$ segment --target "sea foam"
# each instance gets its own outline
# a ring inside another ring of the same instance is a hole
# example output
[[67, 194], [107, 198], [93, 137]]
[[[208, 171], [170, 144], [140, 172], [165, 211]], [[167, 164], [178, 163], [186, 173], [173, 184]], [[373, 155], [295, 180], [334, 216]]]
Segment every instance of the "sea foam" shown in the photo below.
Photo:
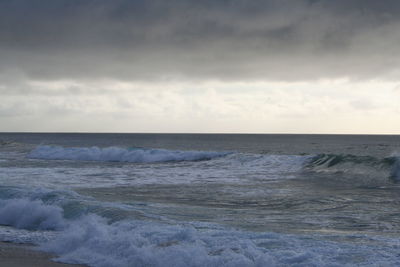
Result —
[[12, 226], [20, 229], [35, 230], [61, 230], [65, 225], [63, 217], [63, 209], [57, 206], [45, 205], [41, 200], [17, 199], [8, 199], [6, 200], [0, 200], [0, 224]]
[[[397, 241], [380, 240], [387, 244], [377, 247], [373, 241], [370, 245], [365, 243], [357, 244], [334, 242], [321, 240], [317, 237], [264, 232], [260, 233], [232, 229], [208, 223], [177, 223], [173, 225], [159, 222], [129, 219], [120, 221], [110, 222], [105, 218], [91, 213], [72, 219], [63, 218], [63, 209], [56, 205], [47, 205], [38, 200], [20, 199], [9, 199], [0, 201], [0, 223], [30, 230], [41, 230], [46, 229], [57, 230], [57, 234], [47, 237], [36, 238], [41, 250], [57, 255], [56, 261], [67, 263], [84, 264], [95, 267], [162, 266], [190, 266], [295, 266], [341, 266], [345, 265], [382, 266], [395, 266], [400, 264], [397, 254]], [[24, 234], [30, 235], [41, 231], [30, 231]]]
[[392, 266], [400, 264], [399, 259], [395, 256], [396, 246], [379, 247], [375, 245], [342, 243], [318, 240], [317, 238], [275, 233], [257, 233], [223, 228], [205, 224], [198, 228], [194, 225], [182, 224], [169, 225], [148, 221], [121, 221], [110, 224], [103, 218], [93, 215], [88, 215], [74, 222], [64, 231], [53, 240], [42, 245], [40, 249], [59, 255], [57, 261], [76, 264], [81, 263], [96, 267], [162, 266], [189, 267], [216, 266], [214, 267], [235, 266], [239, 267], [284, 266]]
[[230, 153], [222, 152], [190, 151], [180, 151], [161, 149], [150, 149], [134, 148], [130, 149], [115, 147], [108, 147], [104, 148], [94, 147], [74, 147], [70, 148], [58, 146], [38, 146], [27, 156], [30, 158], [39, 159], [62, 160], [100, 161], [111, 162], [122, 162], [145, 163], [161, 162], [182, 161], [187, 161], [208, 160], [224, 156]]

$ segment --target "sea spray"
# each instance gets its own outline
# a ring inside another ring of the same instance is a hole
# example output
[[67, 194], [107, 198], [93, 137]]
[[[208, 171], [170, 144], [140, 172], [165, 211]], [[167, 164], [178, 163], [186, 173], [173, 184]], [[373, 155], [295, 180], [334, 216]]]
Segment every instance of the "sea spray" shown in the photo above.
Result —
[[10, 199], [6, 200], [0, 200], [0, 224], [12, 226], [20, 229], [35, 230], [61, 230], [65, 225], [62, 213], [63, 213], [62, 208], [56, 206], [46, 205], [41, 200], [17, 199]]

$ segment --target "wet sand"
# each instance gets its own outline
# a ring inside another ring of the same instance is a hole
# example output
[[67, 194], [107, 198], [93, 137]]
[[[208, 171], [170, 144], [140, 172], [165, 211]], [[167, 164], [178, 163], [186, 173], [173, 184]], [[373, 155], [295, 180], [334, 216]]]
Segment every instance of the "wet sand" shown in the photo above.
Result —
[[85, 267], [84, 265], [66, 264], [58, 263], [51, 260], [54, 256], [53, 255], [33, 250], [34, 247], [30, 245], [20, 244], [16, 244], [4, 242], [0, 242], [0, 267]]

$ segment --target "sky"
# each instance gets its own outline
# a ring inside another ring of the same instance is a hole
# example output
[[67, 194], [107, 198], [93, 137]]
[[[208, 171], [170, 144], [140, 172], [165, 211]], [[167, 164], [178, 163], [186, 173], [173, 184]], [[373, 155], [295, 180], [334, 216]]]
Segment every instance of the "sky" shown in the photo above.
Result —
[[400, 134], [400, 0], [201, 0], [0, 0], [0, 131], [67, 132], [246, 133], [313, 133], [336, 134]]

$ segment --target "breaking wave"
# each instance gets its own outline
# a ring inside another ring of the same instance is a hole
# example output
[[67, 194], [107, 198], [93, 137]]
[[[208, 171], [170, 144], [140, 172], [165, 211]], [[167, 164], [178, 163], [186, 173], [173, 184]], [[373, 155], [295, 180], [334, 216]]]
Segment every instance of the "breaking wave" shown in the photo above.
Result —
[[46, 205], [41, 201], [37, 200], [21, 199], [9, 199], [7, 200], [0, 200], [0, 224], [12, 226], [19, 229], [34, 230], [58, 230], [64, 228], [63, 213], [62, 208], [56, 206]]
[[348, 173], [379, 177], [388, 177], [396, 181], [400, 179], [400, 155], [395, 153], [388, 157], [383, 158], [346, 154], [338, 154], [298, 155], [245, 154], [241, 153], [197, 151], [185, 151], [161, 149], [131, 148], [109, 147], [102, 148], [96, 147], [71, 147], [51, 146], [46, 145], [37, 147], [28, 154], [28, 158], [36, 159], [59, 160], [91, 161], [112, 162], [150, 163], [165, 162], [194, 161], [210, 160], [220, 158], [218, 161], [212, 161], [216, 164], [221, 164], [222, 161], [226, 166], [232, 163], [232, 168], [242, 167], [264, 169], [269, 173], [273, 171], [285, 172], [309, 171], [331, 173]]
[[361, 174], [385, 174], [394, 180], [400, 179], [400, 158], [398, 154], [394, 153], [390, 157], [382, 158], [377, 158], [370, 156], [360, 156], [348, 154], [320, 154], [315, 156], [308, 161], [304, 168], [308, 170], [324, 172], [347, 172]]
[[[265, 232], [252, 232], [228, 228], [217, 224], [196, 222], [185, 222], [169, 224], [150, 220], [139, 220], [125, 217], [119, 220], [111, 220], [92, 211], [89, 207], [93, 201], [68, 191], [34, 190], [20, 190], [16, 188], [0, 187], [0, 224], [12, 226], [21, 229], [29, 229], [17, 232], [8, 229], [4, 232], [0, 226], [0, 239], [12, 241], [29, 240], [38, 245], [39, 249], [57, 255], [56, 261], [75, 264], [85, 264], [96, 267], [161, 266], [220, 266], [348, 266], [398, 266], [400, 262], [397, 256], [398, 241], [384, 240], [386, 245], [377, 247], [375, 242], [367, 243], [344, 243], [322, 240], [318, 237]], [[85, 205], [88, 212], [72, 217], [65, 215], [71, 207], [70, 202], [78, 198], [81, 204]], [[11, 233], [25, 235], [22, 237], [12, 237]], [[102, 205], [107, 204], [103, 202], [97, 204]]]
[[[395, 255], [396, 248], [386, 247], [384, 256], [374, 245], [339, 243], [294, 235], [265, 232], [261, 233], [236, 230], [209, 223], [184, 223], [171, 225], [159, 222], [129, 219], [111, 222], [105, 218], [92, 213], [83, 214], [79, 217], [74, 219], [65, 218], [64, 209], [56, 204], [50, 204], [37, 200], [25, 199], [4, 199], [0, 201], [0, 223], [31, 231], [22, 232], [26, 235], [35, 235], [39, 249], [57, 255], [56, 261], [75, 264], [85, 264], [95, 267], [158, 266], [221, 266], [315, 266], [330, 265], [335, 266], [346, 265], [370, 265], [369, 259], [374, 258], [374, 262], [383, 265], [396, 265], [400, 263]], [[43, 238], [40, 233], [47, 234], [41, 230], [52, 230], [52, 235]], [[0, 237], [4, 237], [0, 231]]]
[[[395, 252], [397, 247], [386, 246], [384, 255], [375, 245], [361, 244], [349, 244], [318, 240], [317, 238], [275, 233], [259, 233], [228, 229], [218, 225], [203, 223], [192, 224], [188, 223], [171, 225], [149, 221], [133, 220], [124, 220], [110, 223], [106, 218], [93, 214], [87, 214], [73, 220], [68, 220], [62, 217], [62, 209], [55, 205], [49, 205], [24, 199], [10, 199], [8, 205], [12, 202], [16, 203], [17, 212], [12, 209], [4, 210], [1, 216], [9, 218], [26, 217], [26, 228], [32, 230], [57, 229], [57, 233], [48, 238], [41, 238], [37, 242], [39, 249], [57, 255], [56, 261], [75, 264], [85, 264], [96, 267], [160, 266], [221, 266], [311, 266], [374, 265], [369, 261], [372, 257], [375, 264], [392, 266], [400, 264]], [[52, 221], [52, 227], [44, 227], [39, 222]], [[27, 207], [31, 207], [33, 212], [22, 214]], [[37, 231], [30, 231], [25, 234], [33, 234]], [[15, 225], [12, 219], [8, 224]]]
[[28, 156], [29, 158], [38, 159], [61, 160], [99, 161], [110, 162], [121, 162], [144, 163], [164, 162], [185, 161], [190, 161], [209, 160], [215, 158], [222, 157], [230, 153], [225, 152], [188, 151], [180, 151], [161, 149], [152, 149], [134, 148], [128, 149], [116, 147], [108, 147], [104, 148], [94, 147], [77, 147], [69, 148], [58, 146], [44, 146], [37, 146]]
[[72, 224], [55, 239], [45, 244], [41, 248], [46, 251], [59, 255], [58, 261], [66, 263], [82, 263], [97, 267], [160, 266], [188, 267], [193, 266], [235, 266], [239, 267], [274, 266], [317, 266], [370, 265], [369, 259], [373, 257], [375, 262], [385, 265], [398, 264], [398, 260], [394, 257], [382, 256], [379, 250], [374, 246], [355, 244], [342, 244], [298, 236], [272, 233], [257, 233], [219, 228], [212, 225], [203, 225], [205, 229], [201, 230], [192, 225], [169, 225], [151, 222], [139, 221], [123, 221], [109, 224], [101, 217], [92, 215], [86, 216]]

